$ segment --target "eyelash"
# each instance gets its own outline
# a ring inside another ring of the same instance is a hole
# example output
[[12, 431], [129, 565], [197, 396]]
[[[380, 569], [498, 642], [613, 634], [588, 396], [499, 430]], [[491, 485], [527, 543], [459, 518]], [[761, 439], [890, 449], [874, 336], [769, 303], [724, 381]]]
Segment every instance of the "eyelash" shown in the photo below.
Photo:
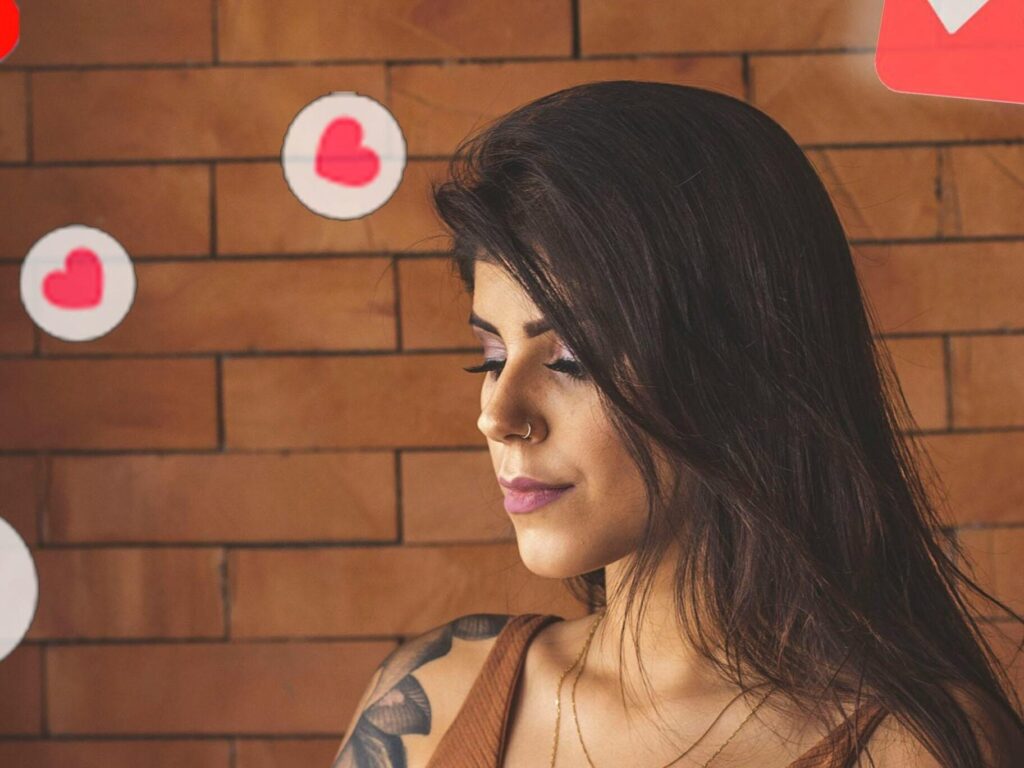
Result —
[[[573, 381], [579, 381], [587, 378], [581, 366], [576, 362], [566, 358], [563, 358], [553, 363], [545, 364], [549, 369], [564, 373], [570, 377]], [[499, 372], [504, 367], [505, 361], [498, 359], [485, 359], [480, 366], [462, 368], [467, 372], [474, 373], [488, 372], [495, 371]]]

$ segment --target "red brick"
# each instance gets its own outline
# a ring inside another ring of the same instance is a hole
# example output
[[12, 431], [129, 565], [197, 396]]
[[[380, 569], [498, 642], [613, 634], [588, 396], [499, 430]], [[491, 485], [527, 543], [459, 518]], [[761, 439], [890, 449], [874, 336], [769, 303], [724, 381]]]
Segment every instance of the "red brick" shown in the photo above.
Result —
[[29, 354], [33, 351], [35, 331], [33, 323], [26, 311], [20, 294], [20, 265], [0, 265], [0, 353], [11, 354]]
[[742, 63], [739, 57], [714, 56], [710, 57], [672, 57], [641, 59], [592, 59], [550, 62], [422, 65], [398, 66], [391, 71], [392, 111], [402, 126], [412, 155], [449, 155], [466, 135], [477, 132], [492, 119], [537, 98], [563, 88], [592, 81], [615, 79], [648, 80], [693, 85], [725, 92], [738, 98], [743, 97]]
[[1024, 304], [1019, 299], [1024, 289], [1024, 243], [949, 243], [868, 246], [860, 245], [855, 248], [855, 263], [862, 286], [877, 316], [880, 333], [890, 333], [1007, 330], [1024, 325]]
[[1024, 560], [1024, 528], [993, 528], [991, 540], [995, 582], [996, 596], [1018, 613], [1024, 613], [1024, 570], [1020, 567]]
[[983, 146], [942, 147], [942, 231], [946, 236], [1024, 235], [1024, 226], [1020, 212], [1024, 206], [1024, 146]]
[[937, 152], [934, 148], [905, 147], [896, 149], [809, 150], [807, 154], [829, 192], [849, 239], [864, 239], [934, 237], [938, 229], [938, 203], [935, 192]]
[[403, 533], [405, 542], [416, 543], [515, 540], [515, 530], [503, 506], [503, 495], [497, 482], [489, 451], [405, 451], [402, 456]]
[[230, 746], [228, 740], [181, 740], [159, 739], [131, 740], [96, 739], [72, 739], [50, 740], [37, 739], [33, 740], [0, 741], [0, 764], [25, 768], [93, 768], [98, 765], [107, 768], [136, 768], [141, 765], [150, 768], [176, 768], [187, 765], [191, 768], [230, 768]]
[[15, 404], [0, 422], [0, 448], [22, 450], [47, 449], [209, 448], [216, 445], [216, 415], [214, 368], [213, 360], [9, 360], [0, 361], [0, 402]]
[[21, 66], [189, 62], [211, 61], [212, 56], [212, 21], [210, 0], [185, 0], [139, 3], [128, 0], [49, 0], [45, 3], [19, 2], [22, 29], [19, 45], [3, 65]]
[[859, 53], [831, 53], [796, 55], [750, 55], [750, 66], [752, 103], [782, 125], [801, 144], [937, 141], [975, 139], [1017, 139], [1024, 131], [1024, 115], [1015, 104], [892, 92], [881, 83], [875, 70], [874, 51]]
[[0, 456], [0, 516], [8, 522], [28, 545], [32, 546], [38, 543], [38, 511], [41, 507], [45, 486], [43, 459], [30, 456]]
[[61, 645], [47, 648], [47, 712], [50, 731], [56, 735], [91, 734], [316, 734], [333, 734], [352, 715], [363, 688], [380, 662], [397, 646], [392, 640], [348, 642], [184, 643]]
[[223, 361], [226, 441], [230, 449], [331, 447], [335, 448], [364, 448], [483, 445], [484, 439], [475, 424], [479, 409], [479, 383], [460, 369], [479, 360], [479, 355], [406, 354], [339, 357], [301, 357], [233, 358]]
[[1009, 335], [977, 335], [973, 336], [955, 336], [950, 338], [954, 426], [976, 428], [1018, 426], [1024, 425], [1024, 337]]
[[390, 61], [427, 58], [569, 56], [572, 52], [572, 11], [567, 0], [527, 0], [511, 5], [495, 0], [479, 0], [475, 2], [431, 3], [380, 2], [372, 6], [339, 4], [326, 0], [291, 0], [286, 5], [272, 0], [249, 0], [244, 3], [221, 3], [218, 19], [221, 61], [385, 59]]
[[940, 338], [885, 338], [885, 343], [889, 350], [895, 370], [897, 381], [906, 399], [917, 428], [924, 429], [943, 429], [948, 427], [946, 399], [947, 390], [942, 342]]
[[131, 313], [110, 333], [84, 346], [45, 335], [42, 346], [44, 352], [66, 354], [85, 352], [147, 353], [290, 350], [394, 349], [396, 333], [394, 298], [388, 259], [344, 259], [243, 260], [159, 263], [136, 265], [138, 287]]
[[119, 548], [79, 549], [62, 547], [35, 550], [34, 556], [39, 577], [39, 606], [28, 636], [33, 639], [52, 638], [87, 638], [223, 637], [225, 631], [220, 570], [224, 553], [218, 548]]
[[[1019, 566], [1024, 560], [1024, 529], [1015, 528], [987, 527], [983, 528], [963, 528], [958, 531], [958, 536], [968, 559], [974, 570], [974, 578], [981, 587], [1019, 613], [1024, 612], [1024, 573]], [[986, 600], [971, 593], [970, 602], [974, 611], [983, 616], [1006, 618], [1006, 614], [1002, 609]]]
[[207, 453], [154, 456], [53, 456], [46, 533], [49, 541], [74, 542], [156, 541], [161, 542], [343, 540], [394, 540], [397, 534], [394, 458], [391, 452], [376, 452], [265, 454]]
[[0, 210], [5, 211], [5, 226], [0, 229], [0, 256], [23, 259], [34, 244], [49, 231], [70, 224], [81, 224], [102, 229], [117, 239], [133, 259], [155, 256], [200, 256], [210, 252], [210, 171], [203, 165], [182, 164], [159, 166], [0, 168]]
[[[0, 661], [0, 734], [40, 734], [42, 727], [42, 653], [40, 645], [23, 641]], [[19, 765], [2, 759], [4, 740], [0, 740], [0, 765]]]
[[26, 105], [25, 74], [18, 72], [0, 72], [0, 103], [5, 107], [0, 112], [0, 162], [21, 162], [27, 159]]
[[512, 613], [547, 612], [564, 616], [585, 613], [558, 580], [539, 578], [524, 567], [514, 542], [488, 545], [318, 548], [235, 549], [229, 552], [229, 575], [232, 596], [231, 637], [335, 636], [355, 633], [413, 635], [460, 615], [478, 612]]
[[259, 739], [255, 738], [237, 739], [236, 744], [236, 756], [234, 768], [308, 768], [312, 766], [331, 766], [340, 746], [341, 734], [336, 737], [320, 739]]
[[[959, 567], [981, 588], [998, 599], [994, 579], [994, 563], [991, 551], [991, 528], [958, 528], [957, 533], [958, 541], [964, 551], [964, 558], [958, 562]], [[969, 589], [963, 589], [962, 593], [973, 615], [978, 616], [990, 616], [996, 613], [994, 606], [987, 600]]]
[[960, 524], [1024, 522], [1024, 475], [1020, 470], [1020, 458], [1024, 451], [1024, 433], [1011, 431], [955, 434], [933, 434], [920, 438], [940, 475], [954, 524]]
[[800, 0], [765, 3], [754, 0], [736, 0], [726, 3], [707, 2], [703, 0], [683, 0], [671, 3], [638, 3], [627, 0], [602, 0], [596, 3], [585, 0], [579, 6], [580, 44], [583, 55], [696, 51], [781, 50], [847, 47], [874, 47], [877, 43], [882, 0], [852, 3], [841, 0], [821, 0], [811, 3]]
[[384, 67], [372, 65], [348, 66], [194, 68], [34, 72], [33, 77], [34, 147], [36, 160], [65, 160], [266, 157], [279, 157], [285, 132], [299, 111], [319, 97], [338, 90], [352, 90], [384, 102]]
[[315, 214], [303, 206], [283, 181], [279, 162], [221, 165], [217, 173], [218, 251], [222, 254], [264, 254], [369, 251], [374, 252], [443, 250], [448, 241], [428, 203], [427, 186], [431, 172], [435, 178], [443, 175], [444, 163], [412, 161], [407, 164], [401, 183], [389, 200], [368, 216], [349, 221], [329, 219]]
[[415, 258], [398, 261], [403, 348], [409, 350], [445, 347], [481, 348], [480, 340], [471, 332], [467, 322], [473, 299], [465, 292], [458, 277], [451, 273], [449, 258]]

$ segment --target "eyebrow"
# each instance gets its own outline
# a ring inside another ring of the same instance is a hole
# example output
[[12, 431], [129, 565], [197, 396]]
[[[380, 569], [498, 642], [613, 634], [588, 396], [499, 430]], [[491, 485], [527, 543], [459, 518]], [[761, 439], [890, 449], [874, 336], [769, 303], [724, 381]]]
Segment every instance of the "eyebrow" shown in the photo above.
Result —
[[[527, 338], [533, 338], [551, 330], [551, 323], [545, 318], [540, 319], [527, 322], [522, 326]], [[495, 326], [477, 315], [471, 309], [468, 321], [470, 325], [475, 326], [500, 337], [501, 335]]]

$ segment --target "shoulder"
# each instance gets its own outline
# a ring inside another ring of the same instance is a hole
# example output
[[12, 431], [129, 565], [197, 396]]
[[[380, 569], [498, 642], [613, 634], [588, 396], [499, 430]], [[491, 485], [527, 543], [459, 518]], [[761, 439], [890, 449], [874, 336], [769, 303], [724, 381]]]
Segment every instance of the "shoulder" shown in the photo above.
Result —
[[[951, 693], [967, 716], [978, 738], [985, 765], [994, 768], [1010, 768], [1019, 764], [1020, 757], [1024, 752], [1024, 733], [1011, 717], [986, 696], [957, 688], [950, 688]], [[868, 757], [862, 753], [856, 766], [872, 765], [876, 768], [945, 768], [909, 728], [890, 714], [883, 719], [868, 741]]]
[[881, 721], [868, 740], [866, 748], [859, 755], [854, 768], [926, 768], [945, 768], [928, 750], [920, 740], [904, 724], [888, 713]]
[[424, 765], [440, 735], [447, 729], [469, 691], [498, 635], [513, 616], [506, 614], [477, 613], [461, 616], [410, 638], [400, 645], [382, 661], [371, 677], [353, 714], [331, 768], [355, 768]]

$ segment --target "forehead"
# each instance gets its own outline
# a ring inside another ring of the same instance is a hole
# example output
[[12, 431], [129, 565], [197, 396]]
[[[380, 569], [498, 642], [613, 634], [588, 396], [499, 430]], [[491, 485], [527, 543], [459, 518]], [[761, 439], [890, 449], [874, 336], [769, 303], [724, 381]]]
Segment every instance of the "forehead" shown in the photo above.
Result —
[[477, 262], [473, 301], [469, 319], [470, 326], [504, 337], [521, 335], [525, 338], [539, 337], [550, 330], [550, 325], [522, 287], [503, 269], [492, 264]]
[[513, 319], [517, 324], [522, 320], [537, 318], [541, 314], [533, 301], [518, 282], [501, 267], [485, 262], [477, 262], [475, 266], [473, 304], [476, 311], [483, 315], [500, 313], [503, 317]]

